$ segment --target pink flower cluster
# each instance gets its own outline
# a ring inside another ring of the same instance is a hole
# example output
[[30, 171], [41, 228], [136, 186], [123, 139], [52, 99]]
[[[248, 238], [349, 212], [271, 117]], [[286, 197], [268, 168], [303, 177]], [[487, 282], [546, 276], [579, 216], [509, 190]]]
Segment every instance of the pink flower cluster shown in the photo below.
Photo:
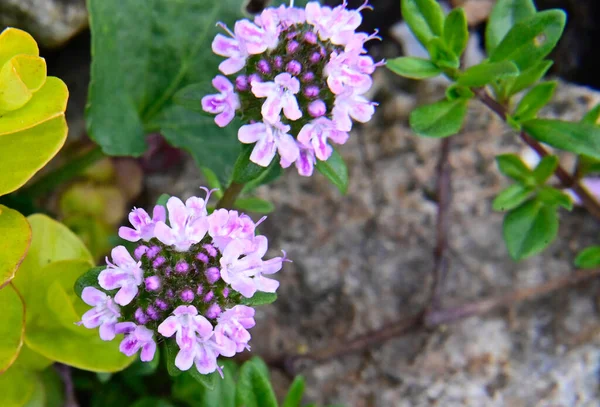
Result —
[[232, 210], [220, 209], [208, 214], [207, 204], [211, 191], [206, 190], [206, 198], [192, 197], [184, 202], [174, 196], [169, 199], [165, 207], [155, 206], [152, 219], [144, 209], [134, 209], [128, 217], [133, 228], [123, 227], [118, 231], [121, 238], [138, 244], [132, 256], [123, 245], [115, 247], [111, 252], [112, 262], [107, 258], [107, 267], [98, 274], [98, 286], [85, 287], [81, 298], [93, 308], [83, 315], [81, 323], [88, 328], [99, 328], [101, 339], [110, 341], [118, 334], [124, 334], [119, 350], [130, 357], [141, 350], [140, 358], [143, 362], [153, 360], [158, 342], [174, 340], [179, 349], [174, 364], [181, 370], [189, 370], [194, 364], [199, 373], [206, 374], [219, 370], [217, 356], [230, 357], [249, 348], [250, 334], [247, 330], [254, 326], [254, 309], [243, 304], [245, 298], [250, 298], [258, 291], [275, 293], [280, 283], [266, 276], [279, 272], [286, 256], [263, 260], [269, 246], [266, 236], [255, 236], [256, 223], [248, 216]]
[[357, 10], [348, 9], [346, 2], [334, 8], [323, 6], [316, 2], [309, 2], [304, 9], [292, 7], [267, 8], [252, 21], [245, 19], [236, 22], [233, 31], [222, 25], [229, 36], [218, 34], [212, 44], [213, 52], [226, 58], [218, 67], [222, 74], [236, 77], [231, 80], [220, 74], [212, 82], [220, 93], [206, 96], [202, 100], [203, 110], [217, 115], [215, 121], [221, 127], [228, 125], [238, 112], [246, 123], [238, 130], [238, 138], [242, 143], [255, 145], [249, 160], [265, 168], [278, 155], [282, 167], [286, 168], [294, 163], [302, 176], [311, 176], [317, 160], [326, 161], [334, 151], [329, 142], [344, 144], [348, 139], [353, 120], [364, 123], [370, 120], [374, 113], [375, 104], [366, 99], [364, 95], [372, 86], [372, 74], [381, 63], [376, 63], [366, 53], [364, 43], [378, 37], [355, 31], [362, 22], [361, 10], [369, 7], [368, 0]]

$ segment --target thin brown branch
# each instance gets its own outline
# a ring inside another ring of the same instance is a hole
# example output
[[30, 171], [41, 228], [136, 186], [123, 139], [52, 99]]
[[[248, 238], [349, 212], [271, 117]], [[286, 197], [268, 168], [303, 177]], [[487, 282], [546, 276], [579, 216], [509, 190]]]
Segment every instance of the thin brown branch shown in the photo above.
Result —
[[[600, 205], [596, 199], [579, 182], [575, 177], [571, 176], [567, 170], [559, 164], [555, 170], [555, 174], [565, 188], [571, 188], [579, 198], [582, 204], [591, 215], [600, 220]], [[481, 102], [484, 104], [500, 117], [503, 121], [507, 121], [507, 112], [504, 106], [503, 106], [490, 96], [485, 89], [481, 88], [474, 91]], [[519, 135], [522, 141], [530, 147], [541, 157], [549, 155], [548, 151], [535, 139], [522, 130]]]

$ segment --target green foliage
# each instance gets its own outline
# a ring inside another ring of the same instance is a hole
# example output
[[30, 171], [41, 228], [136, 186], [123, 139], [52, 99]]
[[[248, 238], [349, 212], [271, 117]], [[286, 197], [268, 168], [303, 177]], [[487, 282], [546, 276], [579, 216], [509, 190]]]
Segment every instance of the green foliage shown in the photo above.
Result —
[[259, 291], [257, 291], [251, 298], [247, 298], [243, 297], [241, 301], [241, 304], [249, 306], [267, 305], [273, 303], [277, 298], [277, 293], [270, 293]]
[[387, 68], [397, 74], [408, 78], [417, 79], [422, 79], [434, 77], [440, 75], [443, 71], [428, 59], [413, 57], [399, 57], [389, 60], [386, 64]]
[[517, 76], [519, 74], [519, 70], [513, 62], [509, 61], [499, 61], [501, 62], [489, 63], [484, 63], [471, 67], [458, 77], [457, 83], [463, 86], [476, 87], [480, 87], [504, 78]]
[[460, 8], [455, 8], [449, 13], [444, 22], [443, 39], [449, 49], [454, 55], [459, 56], [463, 53], [467, 46], [469, 35], [466, 15], [464, 9]]
[[600, 266], [600, 246], [593, 246], [585, 249], [580, 252], [577, 256], [575, 260], [575, 265], [580, 268], [596, 268]]
[[317, 161], [316, 169], [338, 188], [339, 191], [343, 194], [347, 193], [349, 179], [347, 166], [339, 153], [335, 149], [330, 157], [327, 161]]
[[0, 288], [7, 283], [13, 278], [19, 266], [25, 257], [30, 245], [31, 237], [31, 229], [26, 219], [20, 213], [0, 204], [0, 236], [11, 237], [0, 240]]
[[281, 407], [297, 407], [301, 405], [301, 403], [305, 387], [305, 379], [301, 376], [297, 376], [292, 383], [283, 403]]
[[526, 200], [530, 197], [535, 188], [530, 186], [525, 186], [521, 184], [513, 184], [499, 194], [494, 200], [492, 206], [495, 211], [506, 211], [511, 210], [519, 206]]
[[403, 0], [400, 2], [401, 6], [402, 16], [404, 20], [408, 25], [415, 36], [426, 48], [432, 38], [441, 36], [443, 32], [444, 20], [444, 14], [438, 2], [434, 0]]
[[541, 119], [535, 119], [523, 122], [523, 129], [531, 136], [540, 141], [560, 149], [578, 154], [583, 154], [600, 160], [600, 127], [585, 123], [568, 122], [559, 120]]
[[248, 361], [241, 367], [236, 390], [236, 407], [277, 407], [277, 401], [273, 390], [269, 380], [268, 373], [264, 364], [261, 360], [255, 357]]
[[246, 212], [252, 212], [260, 214], [268, 214], [274, 211], [275, 207], [272, 203], [262, 199], [255, 197], [250, 197], [248, 198], [238, 198], [234, 205], [235, 208]]
[[546, 82], [537, 85], [528, 91], [528, 93], [522, 98], [513, 115], [514, 120], [521, 122], [535, 118], [540, 109], [546, 105], [551, 99], [554, 93], [556, 86], [556, 82]]
[[468, 99], [459, 98], [454, 100], [443, 100], [432, 104], [419, 107], [410, 114], [409, 122], [412, 130], [418, 135], [430, 137], [445, 137], [453, 135], [459, 132], [467, 112]]
[[[176, 103], [173, 97], [177, 92], [194, 83], [209, 83], [217, 72], [219, 58], [212, 53], [210, 43], [219, 29], [215, 26], [217, 19], [229, 24], [241, 17], [239, 0], [214, 1], [210, 0], [170, 1], [151, 0], [143, 2], [124, 2], [117, 0], [88, 0], [92, 38], [92, 74], [87, 117], [89, 135], [99, 143], [106, 154], [140, 156], [146, 149], [145, 134], [160, 131], [171, 144], [189, 151], [200, 166], [212, 169], [223, 182], [226, 178], [240, 150], [236, 132], [237, 127], [233, 124], [224, 129], [218, 128], [211, 118]], [[179, 93], [178, 101], [186, 94]]]
[[16, 360], [23, 344], [24, 331], [25, 325], [25, 307], [22, 299], [20, 295], [13, 285], [9, 285], [0, 290], [0, 309], [2, 309], [2, 324], [0, 324], [0, 372], [7, 370]]
[[553, 155], [549, 155], [542, 158], [533, 172], [533, 175], [537, 184], [538, 185], [542, 185], [551, 177], [558, 166], [559, 162], [558, 157]]
[[597, 105], [585, 114], [581, 121], [582, 123], [591, 124], [589, 125], [599, 126], [600, 124], [600, 104], [597, 104]]
[[278, 157], [274, 158], [268, 167], [262, 167], [250, 161], [250, 157], [254, 147], [253, 145], [244, 145], [242, 151], [235, 162], [234, 169], [233, 167], [232, 181], [240, 184], [244, 184], [256, 180], [265, 174], [273, 166], [280, 166]]
[[496, 3], [489, 17], [485, 34], [486, 53], [491, 54], [501, 42], [515, 24], [536, 14], [536, 9], [532, 0], [499, 0]]
[[498, 167], [501, 173], [510, 178], [518, 182], [525, 184], [532, 184], [535, 178], [530, 168], [522, 161], [520, 157], [514, 154], [504, 154], [496, 157]]

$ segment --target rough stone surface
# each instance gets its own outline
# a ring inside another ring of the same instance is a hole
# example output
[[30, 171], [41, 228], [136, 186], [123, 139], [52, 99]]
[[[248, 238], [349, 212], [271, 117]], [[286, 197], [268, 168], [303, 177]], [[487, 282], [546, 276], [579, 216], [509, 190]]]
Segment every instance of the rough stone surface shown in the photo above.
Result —
[[[264, 355], [301, 352], [328, 346], [344, 346], [346, 339], [386, 325], [418, 310], [425, 301], [430, 280], [436, 221], [435, 170], [440, 140], [414, 137], [407, 125], [408, 112], [415, 105], [441, 96], [439, 85], [422, 84], [413, 94], [405, 91], [410, 84], [382, 72], [377, 78], [381, 107], [374, 121], [354, 131], [348, 144], [339, 149], [349, 165], [351, 182], [348, 194], [342, 197], [321, 175], [306, 180], [290, 171], [273, 185], [260, 188], [259, 195], [274, 202], [277, 209], [260, 228], [270, 237], [273, 250], [284, 247], [295, 263], [287, 264], [279, 275], [281, 284], [279, 300], [272, 306], [259, 308], [257, 325], [253, 330], [253, 352]], [[467, 320], [427, 333], [417, 333], [389, 341], [365, 352], [320, 364], [304, 364], [300, 369], [307, 379], [307, 399], [321, 403], [338, 403], [348, 406], [598, 406], [600, 349], [597, 334], [599, 327], [597, 282], [505, 310]], [[502, 214], [491, 211], [491, 200], [508, 182], [497, 171], [493, 156], [506, 152], [520, 152], [523, 148], [511, 131], [474, 101], [464, 131], [452, 139], [451, 155], [453, 199], [450, 215], [449, 273], [443, 304], [450, 305], [537, 284], [570, 273], [576, 251], [598, 240], [598, 224], [579, 208], [572, 213], [561, 212], [560, 238], [544, 254], [516, 264], [509, 259], [501, 234]], [[560, 84], [555, 100], [543, 115], [575, 120], [600, 99], [600, 95], [583, 88]], [[155, 175], [147, 182], [152, 196], [165, 192], [187, 196], [196, 192], [201, 182], [191, 162], [174, 181], [172, 174]], [[287, 383], [278, 372], [274, 373], [283, 390]]]
[[24, 29], [34, 36], [41, 46], [49, 48], [59, 47], [79, 32], [86, 28], [88, 24], [88, 15], [84, 0], [0, 0], [0, 26], [9, 26]]

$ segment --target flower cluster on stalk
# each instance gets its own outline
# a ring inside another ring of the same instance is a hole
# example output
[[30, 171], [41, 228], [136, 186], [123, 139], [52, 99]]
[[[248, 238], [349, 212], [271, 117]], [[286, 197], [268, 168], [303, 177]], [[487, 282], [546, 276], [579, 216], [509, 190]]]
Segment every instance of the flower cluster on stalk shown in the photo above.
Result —
[[120, 345], [120, 351], [129, 356], [141, 350], [140, 360], [152, 361], [159, 341], [174, 340], [178, 348], [174, 364], [181, 370], [189, 370], [194, 364], [199, 373], [206, 374], [219, 370], [217, 356], [230, 357], [249, 348], [250, 334], [248, 330], [255, 325], [253, 308], [241, 304], [244, 298], [250, 298], [258, 291], [274, 293], [280, 283], [268, 277], [281, 269], [286, 256], [263, 260], [269, 244], [266, 236], [254, 235], [257, 224], [248, 216], [233, 210], [219, 209], [208, 215], [207, 204], [211, 191], [206, 190], [206, 198], [192, 197], [185, 202], [176, 197], [170, 197], [165, 207], [156, 205], [152, 218], [144, 209], [134, 209], [128, 217], [133, 228], [123, 227], [118, 231], [120, 237], [131, 242], [138, 242], [133, 255], [123, 246], [114, 247], [105, 269], [98, 274], [98, 288], [91, 286], [83, 288], [82, 299], [93, 308], [83, 315], [81, 323], [88, 328], [98, 328], [101, 339], [111, 341], [119, 334], [124, 335]]
[[366, 54], [365, 43], [378, 36], [356, 31], [362, 21], [360, 11], [368, 7], [368, 0], [356, 10], [348, 9], [345, 1], [334, 9], [315, 2], [309, 2], [304, 9], [292, 7], [267, 8], [252, 21], [245, 19], [236, 22], [232, 31], [221, 24], [227, 35], [218, 34], [212, 44], [213, 52], [226, 58], [218, 67], [222, 74], [215, 77], [212, 84], [220, 93], [206, 96], [202, 100], [203, 110], [217, 115], [214, 121], [223, 128], [238, 114], [245, 123], [238, 131], [238, 139], [243, 143], [254, 145], [250, 160], [266, 168], [278, 154], [282, 168], [286, 168], [294, 163], [302, 176], [311, 176], [317, 160], [326, 161], [333, 152], [330, 142], [343, 145], [348, 139], [353, 121], [368, 122], [374, 113], [375, 103], [368, 101], [364, 95], [372, 85], [371, 75], [382, 62], [376, 63]]

